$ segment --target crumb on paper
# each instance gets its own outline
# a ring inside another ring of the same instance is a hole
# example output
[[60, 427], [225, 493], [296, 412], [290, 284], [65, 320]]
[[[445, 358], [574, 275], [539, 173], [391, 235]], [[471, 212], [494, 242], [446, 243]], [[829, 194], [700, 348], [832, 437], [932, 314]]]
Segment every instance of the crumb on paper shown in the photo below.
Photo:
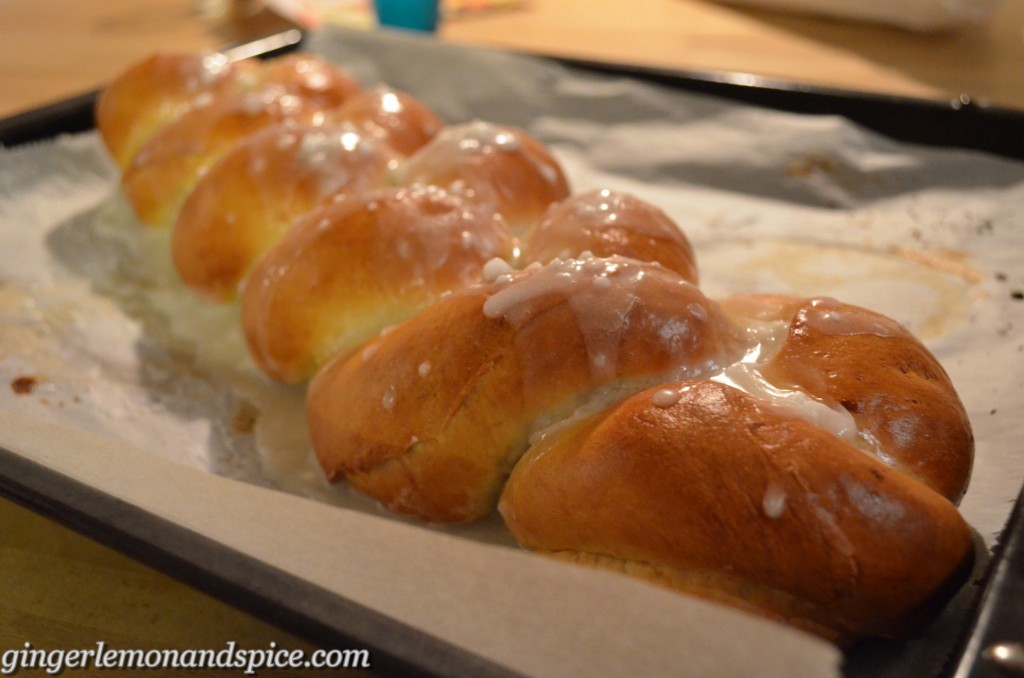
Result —
[[249, 434], [253, 432], [258, 414], [257, 409], [248, 402], [242, 401], [238, 406], [231, 423], [232, 430], [237, 433], [242, 434]]
[[18, 395], [29, 395], [34, 392], [39, 382], [38, 378], [34, 376], [29, 376], [27, 375], [18, 377], [11, 381], [11, 388], [14, 393]]
[[837, 165], [836, 161], [826, 155], [818, 154], [808, 154], [790, 163], [786, 169], [786, 175], [791, 178], [799, 179], [807, 178], [816, 174], [823, 173], [832, 173], [837, 169]]

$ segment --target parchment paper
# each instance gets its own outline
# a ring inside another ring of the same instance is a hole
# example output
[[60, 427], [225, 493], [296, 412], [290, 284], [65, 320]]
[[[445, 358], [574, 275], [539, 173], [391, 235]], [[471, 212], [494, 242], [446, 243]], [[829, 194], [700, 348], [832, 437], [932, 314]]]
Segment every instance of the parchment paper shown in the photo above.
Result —
[[[583, 75], [542, 60], [468, 50], [402, 36], [328, 30], [316, 34], [308, 47], [350, 67], [366, 86], [381, 82], [415, 93], [451, 123], [479, 118], [523, 127], [550, 144], [568, 172], [575, 191], [605, 186], [630, 191], [658, 205], [676, 219], [696, 246], [706, 294], [769, 291], [832, 296], [884, 312], [914, 330], [939, 357], [956, 385], [972, 419], [978, 446], [973, 481], [961, 509], [987, 546], [993, 544], [1024, 478], [1018, 442], [1022, 434], [1022, 341], [1017, 329], [1024, 307], [1021, 255], [1024, 165], [980, 154], [900, 145], [858, 128], [842, 118], [781, 114], [615, 78]], [[138, 228], [117, 193], [117, 174], [92, 133], [0, 153], [0, 385], [0, 410], [110, 436], [157, 457], [220, 476], [328, 502], [377, 522], [378, 508], [344, 489], [327, 487], [309, 454], [302, 418], [302, 389], [276, 386], [259, 376], [244, 351], [235, 308], [204, 305], [181, 288], [169, 263], [167, 234]], [[512, 546], [499, 525], [487, 523], [435, 537]], [[946, 657], [926, 640], [903, 659], [932, 674]], [[13, 434], [0, 430], [0, 446]]]

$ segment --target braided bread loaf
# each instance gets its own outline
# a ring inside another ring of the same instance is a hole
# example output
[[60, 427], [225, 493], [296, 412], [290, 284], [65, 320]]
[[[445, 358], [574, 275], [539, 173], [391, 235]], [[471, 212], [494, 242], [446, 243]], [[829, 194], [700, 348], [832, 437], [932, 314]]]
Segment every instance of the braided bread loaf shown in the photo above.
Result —
[[202, 105], [229, 92], [240, 91], [257, 79], [258, 65], [253, 61], [232, 62], [223, 54], [155, 54], [126, 70], [100, 93], [95, 113], [96, 126], [109, 152], [122, 169], [127, 167], [145, 141], [188, 110]]
[[646, 384], [714, 372], [742, 356], [742, 336], [697, 288], [660, 267], [621, 257], [602, 259], [587, 257], [498, 274], [493, 281], [459, 290], [433, 304], [413, 319], [370, 342], [360, 353], [334, 360], [316, 375], [307, 393], [310, 428], [315, 450], [330, 478], [344, 477], [390, 509], [432, 521], [466, 521], [482, 517], [493, 509], [503, 481], [534, 435], [572, 413]]
[[523, 545], [570, 560], [601, 564], [771, 616], [839, 641], [866, 635], [901, 635], [920, 622], [964, 575], [973, 551], [972, 533], [951, 502], [962, 494], [972, 459], [970, 427], [948, 379], [922, 346], [894, 322], [859, 308], [824, 299], [746, 298], [723, 306], [743, 309], [738, 319], [760, 337], [741, 360], [717, 372], [652, 387], [599, 414], [546, 436], [515, 467], [501, 497], [500, 510], [511, 530]]
[[287, 382], [306, 381], [320, 365], [335, 354], [347, 355], [386, 327], [407, 318], [448, 291], [480, 279], [485, 262], [495, 257], [512, 257], [515, 245], [501, 216], [433, 187], [402, 187], [355, 193], [319, 207], [296, 221], [281, 241], [260, 259], [246, 284], [242, 300], [242, 324], [256, 363], [272, 378]]
[[[356, 81], [345, 71], [321, 59], [306, 55], [291, 55], [278, 60], [235, 66], [207, 56], [199, 76], [189, 74], [182, 80], [169, 79], [172, 105], [165, 108], [158, 104], [162, 87], [147, 89], [143, 102], [151, 102], [139, 113], [144, 123], [122, 126], [121, 121], [136, 104], [135, 91], [152, 75], [151, 68], [130, 69], [101, 96], [96, 115], [101, 135], [118, 158], [126, 159], [122, 181], [124, 193], [141, 222], [158, 227], [170, 227], [179, 208], [200, 176], [238, 141], [266, 127], [286, 123], [321, 123], [360, 88]], [[162, 65], [169, 58], [151, 61]], [[212, 69], [210, 63], [225, 64]]]
[[[519, 544], [554, 557], [611, 568], [771, 617], [841, 642], [865, 635], [901, 635], [923, 621], [961, 583], [972, 556], [972, 533], [955, 508], [967, 485], [974, 451], [970, 424], [953, 387], [939, 363], [905, 328], [889, 318], [830, 299], [752, 295], [712, 302], [700, 290], [693, 248], [671, 217], [633, 196], [606, 190], [571, 195], [564, 173], [548, 148], [523, 131], [479, 121], [444, 127], [420, 102], [386, 90], [354, 96], [346, 84], [344, 101], [297, 105], [285, 124], [189, 126], [188, 119], [219, 110], [211, 103], [196, 112], [194, 61], [161, 104], [158, 97], [143, 102], [138, 116], [102, 114], [132, 140], [109, 143], [115, 156], [142, 142], [123, 184], [144, 221], [137, 176], [168, 177], [159, 146], [169, 138], [204, 150], [161, 199], [160, 221], [174, 221], [173, 254], [184, 281], [202, 294], [230, 301], [239, 290], [243, 329], [256, 364], [274, 380], [305, 383], [308, 426], [315, 453], [328, 479], [345, 480], [392, 511], [425, 521], [465, 523], [498, 511]], [[205, 94], [231, 108], [250, 66], [202, 80]], [[140, 88], [134, 83], [157, 65], [134, 68], [104, 96], [100, 110], [121, 110]], [[261, 116], [281, 122], [273, 96]]]

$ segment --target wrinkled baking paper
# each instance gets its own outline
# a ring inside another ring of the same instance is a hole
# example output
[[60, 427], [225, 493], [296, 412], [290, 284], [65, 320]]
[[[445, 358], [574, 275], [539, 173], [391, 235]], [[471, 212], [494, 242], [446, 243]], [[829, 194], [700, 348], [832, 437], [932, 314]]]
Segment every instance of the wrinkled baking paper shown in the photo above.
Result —
[[[1024, 479], [1024, 463], [1017, 449], [1021, 434], [1022, 341], [1016, 329], [1024, 310], [1021, 253], [1024, 166], [978, 153], [917, 147], [891, 142], [837, 117], [798, 116], [767, 111], [621, 79], [575, 74], [547, 61], [463, 49], [397, 36], [326, 30], [314, 36], [309, 47], [350, 67], [367, 86], [381, 82], [415, 93], [451, 122], [481, 119], [523, 127], [550, 144], [570, 176], [575, 191], [606, 187], [629, 191], [661, 207], [680, 224], [696, 247], [704, 291], [714, 298], [747, 291], [826, 295], [872, 308], [901, 321], [922, 338], [947, 368], [971, 416], [978, 445], [973, 480], [960, 509], [987, 546], [993, 545]], [[168, 233], [138, 227], [117, 191], [117, 173], [93, 133], [0, 153], [0, 410], [109, 436], [145, 452], [194, 469], [342, 507], [342, 514], [408, 531], [409, 524], [383, 516], [373, 502], [325, 482], [309, 450], [302, 409], [303, 389], [272, 384], [257, 373], [244, 348], [235, 306], [215, 306], [195, 299], [178, 281], [169, 260]], [[470, 543], [486, 558], [520, 557], [496, 519], [466, 528], [411, 528], [437, 539]], [[822, 647], [810, 642], [807, 656], [822, 660]]]

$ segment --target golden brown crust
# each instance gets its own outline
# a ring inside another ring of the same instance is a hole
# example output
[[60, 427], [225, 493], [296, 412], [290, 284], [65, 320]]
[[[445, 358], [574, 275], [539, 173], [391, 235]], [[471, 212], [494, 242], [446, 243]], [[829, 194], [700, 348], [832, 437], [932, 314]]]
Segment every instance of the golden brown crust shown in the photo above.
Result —
[[821, 629], [834, 637], [871, 634], [896, 635], [915, 622], [914, 614], [960, 575], [973, 550], [971, 533], [953, 505], [932, 490], [805, 421], [761, 405], [758, 400], [724, 384], [704, 381], [679, 384], [680, 399], [672, 405], [655, 405], [658, 387], [641, 393], [599, 417], [549, 437], [530, 450], [517, 465], [503, 493], [500, 509], [516, 538], [529, 548], [609, 557], [670, 574], [666, 579], [697, 595], [708, 595], [707, 578], [693, 573], [721, 573], [734, 584], [709, 588], [773, 617]]
[[319, 57], [302, 53], [291, 54], [269, 61], [247, 60], [232, 62], [221, 53], [197, 54], [157, 53], [137, 63], [118, 76], [100, 95], [95, 114], [97, 127], [109, 151], [122, 168], [129, 167], [142, 146], [161, 130], [191, 110], [208, 106], [220, 100], [256, 92], [270, 85], [281, 87], [290, 94], [322, 109], [336, 108], [360, 90], [358, 82], [344, 70]]
[[[508, 464], [509, 445], [519, 444], [513, 421], [502, 414], [523, 406], [513, 371], [516, 367], [503, 353], [505, 333], [500, 323], [487, 319], [480, 310], [484, 297], [460, 291], [429, 307], [412, 321], [395, 327], [346, 360], [335, 360], [324, 367], [309, 384], [307, 413], [313, 445], [322, 466], [331, 480], [345, 479], [395, 512], [440, 522], [467, 521], [485, 514], [490, 508]], [[467, 347], [458, 338], [471, 338], [473, 359], [462, 358]]]
[[231, 63], [222, 54], [160, 53], [155, 54], [132, 66], [121, 74], [100, 94], [95, 112], [96, 126], [110, 154], [122, 168], [127, 167], [144, 141], [188, 110], [203, 102], [204, 97], [215, 97], [226, 91], [239, 87], [239, 79], [253, 76], [258, 67], [255, 61]]
[[325, 111], [337, 110], [362, 90], [361, 86], [351, 73], [335, 64], [319, 56], [301, 52], [297, 52], [260, 62], [259, 84], [266, 84], [279, 86], [308, 103]]
[[357, 133], [347, 126], [277, 125], [249, 136], [236, 145], [201, 178], [189, 195], [176, 219], [172, 236], [172, 254], [177, 271], [185, 284], [197, 292], [220, 301], [228, 301], [236, 296], [239, 285], [257, 258], [280, 239], [293, 221], [334, 195], [381, 187], [389, 184], [396, 156], [386, 144]]
[[[307, 399], [311, 436], [319, 459], [329, 478], [347, 477], [352, 484], [394, 510], [430, 521], [465, 521], [481, 517], [493, 508], [502, 480], [547, 413], [569, 415], [602, 387], [639, 388], [635, 384], [676, 372], [698, 374], [735, 359], [742, 349], [731, 325], [697, 289], [659, 266], [616, 258], [590, 261], [590, 267], [613, 267], [619, 284], [588, 297], [598, 273], [582, 275], [580, 289], [547, 288], [543, 276], [571, 275], [570, 265], [518, 273], [513, 282], [497, 282], [462, 290], [436, 302], [405, 323], [368, 343], [364, 351], [326, 365], [311, 382]], [[596, 311], [587, 305], [607, 307], [607, 322], [589, 327], [580, 317]], [[502, 294], [525, 298], [495, 313], [491, 303], [506, 301]]]
[[236, 144], [253, 134], [269, 127], [286, 123], [300, 124], [329, 122], [327, 115], [356, 91], [357, 85], [346, 72], [320, 59], [299, 55], [293, 55], [260, 67], [255, 85], [247, 82], [245, 87], [228, 88], [198, 105], [189, 108], [145, 141], [122, 174], [122, 188], [137, 217], [144, 223], [156, 227], [170, 227], [189, 193], [203, 174]]
[[122, 188], [136, 215], [143, 224], [156, 227], [168, 227], [172, 225], [182, 204], [202, 174], [237, 143], [262, 129], [289, 121], [311, 122], [316, 111], [278, 87], [220, 100], [200, 109], [192, 109], [164, 128], [144, 144], [122, 176]]
[[493, 257], [510, 256], [514, 244], [502, 220], [492, 212], [476, 208], [437, 188], [398, 188], [354, 193], [323, 205], [298, 219], [278, 244], [259, 260], [243, 288], [241, 322], [255, 362], [272, 378], [292, 383], [307, 379], [327, 358], [350, 352], [389, 325], [404, 320], [446, 292], [480, 279], [484, 264]]
[[437, 185], [462, 195], [470, 200], [487, 205], [501, 213], [518, 237], [535, 227], [549, 206], [570, 196], [568, 181], [560, 165], [548, 148], [533, 136], [520, 129], [478, 121], [447, 127], [430, 142], [410, 157], [402, 170], [404, 185], [424, 184]]
[[800, 389], [831, 406], [845, 409], [891, 463], [925, 483], [950, 500], [957, 503], [966, 490], [973, 462], [973, 436], [967, 415], [948, 376], [933, 355], [901, 325], [878, 313], [828, 299], [792, 299], [776, 297], [748, 297], [723, 304], [739, 317], [757, 308], [790, 324], [788, 335], [777, 356], [764, 369], [765, 376], [778, 386]]
[[572, 258], [588, 251], [599, 257], [619, 255], [645, 261], [659, 263], [695, 285], [698, 281], [697, 265], [691, 245], [682, 231], [662, 210], [632, 195], [605, 189], [576, 194], [550, 207], [537, 227], [523, 243], [527, 260], [545, 263], [555, 258]]
[[385, 87], [380, 87], [358, 93], [349, 98], [338, 110], [336, 119], [350, 124], [365, 133], [385, 141], [398, 153], [404, 156], [410, 156], [428, 143], [442, 130], [444, 123], [424, 102], [407, 93]]

